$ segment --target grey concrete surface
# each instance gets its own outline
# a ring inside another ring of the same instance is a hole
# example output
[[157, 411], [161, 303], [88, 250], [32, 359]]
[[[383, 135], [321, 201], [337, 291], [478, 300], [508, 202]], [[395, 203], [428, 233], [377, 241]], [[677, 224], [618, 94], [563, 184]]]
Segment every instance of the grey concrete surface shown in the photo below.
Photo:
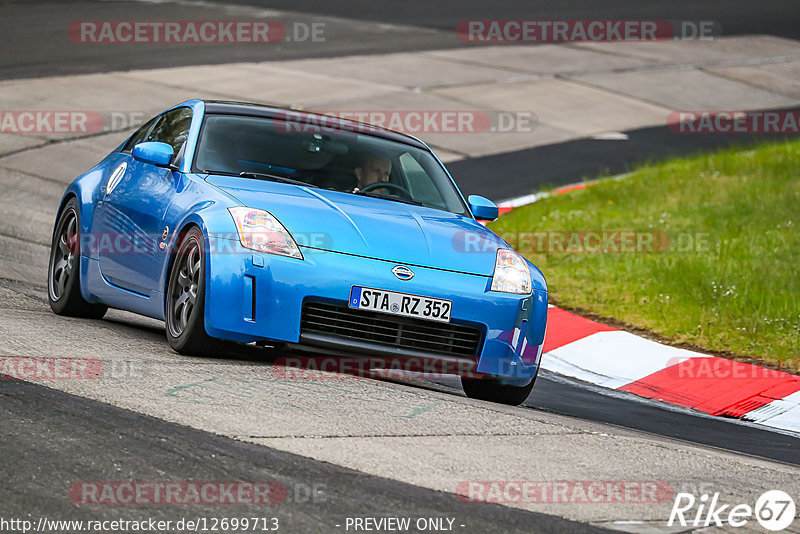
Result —
[[780, 60], [797, 56], [796, 38], [782, 38], [769, 35], [759, 35], [758, 30], [745, 35], [730, 36], [724, 33], [721, 38], [699, 41], [689, 40], [664, 41], [655, 43], [651, 42], [583, 42], [574, 44], [575, 48], [618, 55], [627, 58], [650, 62], [662, 67], [675, 64], [695, 66], [736, 62], [762, 62], [767, 58], [774, 58]]
[[800, 61], [794, 60], [782, 62], [738, 67], [726, 67], [708, 68], [707, 70], [717, 75], [727, 77], [760, 88], [768, 90], [774, 93], [796, 99], [800, 92]]
[[679, 70], [661, 70], [657, 71], [620, 73], [612, 76], [604, 74], [576, 76], [576, 79], [590, 85], [638, 99], [642, 101], [660, 105], [670, 110], [746, 110], [762, 108], [776, 108], [797, 105], [797, 100], [738, 82], [717, 76], [709, 72], [698, 70], [687, 71]]
[[[661, 123], [670, 112], [670, 108], [662, 105], [654, 105], [620, 95], [621, 90], [610, 91], [599, 89], [566, 79], [538, 79], [493, 85], [481, 84], [437, 89], [436, 93], [481, 108], [495, 106], [500, 102], [508, 109], [521, 110], [530, 109], [535, 110], [542, 124], [570, 132], [572, 138], [581, 137], [608, 131], [621, 131]], [[619, 74], [608, 74], [615, 80]]]
[[[484, 156], [643, 127], [665, 125], [670, 112], [681, 110], [755, 110], [799, 105], [797, 60], [800, 56], [800, 43], [770, 36], [748, 36], [706, 41], [614, 44], [488, 47], [484, 49], [426, 51], [340, 57], [329, 60], [314, 59], [237, 63], [0, 81], [5, 111], [39, 110], [43, 111], [66, 110], [100, 113], [105, 120], [100, 131], [57, 134], [0, 132], [0, 156], [54, 142], [63, 143], [84, 135], [120, 131], [120, 137], [150, 116], [181, 101], [195, 97], [252, 101], [330, 112], [361, 111], [403, 111], [436, 112], [455, 110], [491, 116], [492, 128], [499, 130], [499, 113], [523, 113], [535, 119], [501, 134], [456, 129], [449, 131], [409, 130], [442, 151], [448, 161]], [[50, 161], [69, 162], [62, 152], [71, 149], [58, 144], [44, 148]], [[51, 169], [63, 178], [76, 175], [82, 168], [66, 165]], [[101, 153], [101, 138], [75, 147]], [[16, 163], [28, 155], [4, 160], [1, 164], [26, 171]], [[751, 76], [754, 68], [762, 75]]]
[[464, 49], [436, 50], [429, 52], [431, 56], [459, 61], [464, 65], [492, 65], [530, 74], [544, 76], [565, 75], [576, 72], [582, 73], [595, 71], [620, 70], [639, 68], [657, 64], [654, 59], [633, 57], [621, 54], [608, 53], [574, 45], [554, 44], [543, 44], [536, 46], [525, 46], [491, 45]]

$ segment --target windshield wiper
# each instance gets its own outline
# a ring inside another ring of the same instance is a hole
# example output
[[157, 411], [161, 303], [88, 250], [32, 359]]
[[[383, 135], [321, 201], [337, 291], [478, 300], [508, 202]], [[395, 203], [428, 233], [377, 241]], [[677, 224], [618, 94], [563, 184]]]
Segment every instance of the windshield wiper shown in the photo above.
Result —
[[226, 176], [231, 176], [257, 179], [273, 181], [277, 182], [309, 187], [318, 188], [319, 186], [306, 182], [276, 175], [252, 172], [247, 171], [238, 173], [228, 171], [206, 170], [200, 171], [205, 174], [212, 174]]
[[425, 205], [421, 202], [409, 199], [387, 195], [380, 194], [371, 192], [354, 191], [353, 194], [388, 200], [412, 205], [421, 206]]
[[238, 174], [241, 177], [272, 181], [315, 188], [319, 186], [307, 182], [277, 175], [245, 171]]

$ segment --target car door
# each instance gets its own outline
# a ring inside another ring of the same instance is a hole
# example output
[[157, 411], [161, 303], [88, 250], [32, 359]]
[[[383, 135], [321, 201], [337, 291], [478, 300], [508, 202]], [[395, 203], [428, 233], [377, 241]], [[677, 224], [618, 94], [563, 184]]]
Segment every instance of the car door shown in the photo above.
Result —
[[172, 146], [175, 156], [179, 154], [188, 135], [192, 114], [190, 108], [177, 108], [161, 115], [137, 132], [123, 148], [124, 155], [117, 167], [111, 172], [103, 190], [103, 196], [95, 211], [93, 227], [98, 248], [98, 258], [101, 272], [108, 281], [117, 286], [149, 297], [152, 291], [156, 290], [165, 252], [160, 247], [165, 230], [164, 219], [167, 209], [175, 194], [179, 176], [170, 169], [135, 160], [131, 154], [132, 147], [139, 142], [152, 141], [164, 142]]

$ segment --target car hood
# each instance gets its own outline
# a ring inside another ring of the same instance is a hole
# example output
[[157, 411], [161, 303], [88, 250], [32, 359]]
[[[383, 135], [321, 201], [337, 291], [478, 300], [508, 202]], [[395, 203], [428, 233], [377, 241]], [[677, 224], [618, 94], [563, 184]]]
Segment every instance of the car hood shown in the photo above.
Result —
[[237, 177], [211, 175], [206, 180], [223, 189], [249, 207], [267, 210], [280, 220], [300, 246], [362, 256], [402, 264], [442, 269], [484, 276], [493, 276], [497, 248], [509, 248], [505, 242], [473, 219], [444, 211], [347, 193]]

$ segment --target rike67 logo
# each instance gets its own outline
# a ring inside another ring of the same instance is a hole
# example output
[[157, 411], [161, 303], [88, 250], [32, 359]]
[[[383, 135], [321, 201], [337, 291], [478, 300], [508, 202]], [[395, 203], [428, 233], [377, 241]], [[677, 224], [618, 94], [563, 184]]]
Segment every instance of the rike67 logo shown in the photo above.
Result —
[[720, 493], [715, 493], [711, 496], [704, 493], [698, 499], [692, 493], [677, 493], [667, 526], [673, 526], [676, 522], [683, 527], [705, 527], [714, 526], [721, 527], [725, 525], [736, 528], [743, 527], [754, 519], [765, 529], [771, 531], [780, 531], [789, 527], [795, 519], [796, 509], [794, 501], [786, 492], [779, 490], [771, 490], [762, 494], [756, 501], [755, 505], [745, 504], [734, 505], [720, 503]]

